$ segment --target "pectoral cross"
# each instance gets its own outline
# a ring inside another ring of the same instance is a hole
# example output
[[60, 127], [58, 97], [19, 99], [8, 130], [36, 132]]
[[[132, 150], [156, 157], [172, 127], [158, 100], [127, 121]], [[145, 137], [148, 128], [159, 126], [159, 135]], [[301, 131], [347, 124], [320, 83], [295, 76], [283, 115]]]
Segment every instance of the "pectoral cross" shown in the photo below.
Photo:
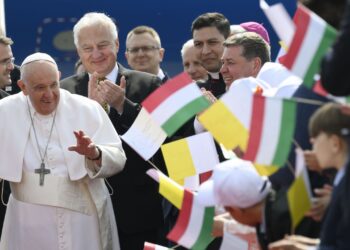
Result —
[[46, 169], [45, 166], [44, 162], [42, 162], [40, 168], [36, 169], [35, 168], [35, 173], [40, 175], [40, 179], [39, 184], [41, 186], [43, 186], [44, 182], [44, 178], [45, 174], [50, 174], [50, 169]]

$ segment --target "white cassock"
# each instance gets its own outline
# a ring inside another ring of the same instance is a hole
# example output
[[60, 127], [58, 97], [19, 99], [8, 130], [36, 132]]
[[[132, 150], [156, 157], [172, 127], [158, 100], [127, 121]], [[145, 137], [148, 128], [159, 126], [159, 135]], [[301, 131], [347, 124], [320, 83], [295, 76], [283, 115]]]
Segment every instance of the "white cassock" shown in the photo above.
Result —
[[[58, 249], [111, 250], [120, 249], [117, 229], [109, 193], [103, 179], [123, 170], [126, 158], [119, 138], [108, 116], [98, 103], [82, 96], [73, 95], [64, 90], [60, 90], [60, 98], [55, 122], [45, 159], [45, 165], [52, 173], [45, 175], [43, 187], [39, 185], [39, 175], [33, 171], [40, 167], [41, 160], [37, 145], [28, 110], [27, 97], [20, 93], [1, 100], [0, 105], [0, 178], [10, 181], [12, 193], [8, 203], [0, 245], [0, 249], [13, 250], [54, 250]], [[96, 172], [94, 162], [75, 152], [68, 151], [68, 147], [77, 144], [73, 131], [83, 130], [102, 151], [102, 167]], [[53, 115], [43, 116], [37, 113], [29, 102], [40, 149], [43, 154], [48, 140], [53, 119]]]

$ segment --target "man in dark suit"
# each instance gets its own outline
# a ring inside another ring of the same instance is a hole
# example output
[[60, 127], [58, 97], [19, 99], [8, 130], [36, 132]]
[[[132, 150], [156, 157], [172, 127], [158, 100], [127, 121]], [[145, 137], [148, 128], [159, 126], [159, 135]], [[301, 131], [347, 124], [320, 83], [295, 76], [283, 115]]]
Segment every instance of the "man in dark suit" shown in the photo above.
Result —
[[0, 90], [0, 99], [1, 99], [9, 95], [9, 94], [1, 89]]
[[199, 83], [199, 86], [204, 88], [209, 91], [216, 97], [218, 97], [225, 93], [226, 86], [222, 76], [220, 73], [221, 63], [221, 59], [224, 49], [223, 42], [230, 36], [230, 24], [227, 18], [220, 13], [204, 13], [196, 18], [193, 22], [191, 27], [194, 45], [197, 50], [202, 65], [208, 72], [208, 80], [203, 83]]
[[[162, 83], [157, 76], [146, 73], [125, 69], [122, 65], [116, 63], [119, 44], [117, 29], [112, 20], [102, 13], [88, 13], [80, 19], [74, 28], [74, 40], [78, 53], [87, 73], [72, 76], [61, 81], [61, 87], [75, 93], [87, 96], [97, 101], [106, 108], [111, 120], [119, 134], [124, 134], [130, 127], [141, 108], [140, 103]], [[131, 148], [123, 142], [123, 147], [127, 157], [127, 161], [124, 170], [119, 174], [108, 179], [113, 191], [112, 200], [118, 228], [121, 248], [127, 250], [134, 250], [143, 249], [144, 241], [158, 242], [157, 235], [159, 230], [163, 223], [163, 219], [161, 203], [161, 197], [158, 193], [158, 185], [144, 173], [152, 166], [145, 161]]]
[[126, 41], [126, 49], [125, 56], [127, 60], [130, 67], [134, 70], [145, 72], [156, 75], [162, 80], [162, 83], [165, 83], [169, 78], [167, 74], [161, 69], [160, 65], [164, 57], [165, 49], [161, 47], [161, 42], [160, 37], [156, 30], [151, 27], [147, 26], [137, 26], [128, 33]]
[[[1, 99], [9, 95], [8, 93], [3, 90], [8, 86], [10, 86], [12, 81], [13, 76], [12, 73], [14, 69], [14, 59], [11, 47], [13, 43], [12, 39], [4, 36], [0, 36], [0, 99]], [[5, 181], [4, 183], [0, 183], [0, 188], [1, 198], [6, 204], [10, 193], [9, 183]], [[2, 227], [4, 218], [6, 212], [6, 208], [1, 202], [0, 207], [0, 232], [2, 231]], [[2, 187], [5, 189], [2, 191]]]
[[4, 89], [9, 86], [10, 86], [12, 82], [12, 78], [11, 73], [14, 69], [15, 65], [14, 64], [14, 59], [12, 51], [11, 46], [14, 42], [9, 38], [4, 36], [0, 36], [0, 89], [6, 90]]
[[17, 93], [21, 91], [21, 90], [17, 84], [17, 82], [20, 78], [20, 67], [18, 65], [14, 65], [14, 69], [12, 70], [10, 74], [11, 76], [11, 85], [6, 86], [5, 90], [8, 94], [12, 95]]

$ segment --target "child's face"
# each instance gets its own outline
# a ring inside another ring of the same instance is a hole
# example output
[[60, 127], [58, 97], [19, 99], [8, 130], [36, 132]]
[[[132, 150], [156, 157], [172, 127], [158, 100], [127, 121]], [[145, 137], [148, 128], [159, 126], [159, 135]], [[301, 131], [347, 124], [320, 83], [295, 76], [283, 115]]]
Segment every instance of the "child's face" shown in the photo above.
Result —
[[321, 168], [323, 169], [328, 168], [335, 167], [335, 163], [334, 161], [336, 152], [334, 146], [334, 140], [336, 136], [334, 135], [329, 135], [323, 132], [321, 132], [318, 136], [311, 138], [311, 142], [313, 146], [313, 151], [315, 154]]

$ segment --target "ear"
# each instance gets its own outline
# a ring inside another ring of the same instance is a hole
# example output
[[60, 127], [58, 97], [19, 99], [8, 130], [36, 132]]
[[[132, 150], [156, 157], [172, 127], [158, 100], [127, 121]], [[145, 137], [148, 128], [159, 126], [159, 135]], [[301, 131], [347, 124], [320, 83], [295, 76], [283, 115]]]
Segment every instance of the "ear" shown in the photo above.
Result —
[[81, 57], [82, 59], [82, 52], [80, 47], [79, 46], [78, 44], [76, 47], [76, 51], [80, 59]]
[[332, 134], [330, 138], [331, 144], [331, 150], [335, 153], [337, 153], [344, 147], [342, 139], [338, 136], [333, 134], [333, 136]]
[[116, 51], [118, 54], [119, 50], [119, 41], [118, 37], [115, 41]]
[[17, 84], [22, 91], [24, 95], [28, 95], [29, 94], [26, 88], [26, 87], [25, 83], [21, 80], [19, 80], [18, 79]]
[[255, 57], [255, 59], [254, 57], [252, 61], [253, 65], [253, 69], [252, 69], [253, 71], [252, 72], [254, 77], [256, 77], [258, 74], [262, 66], [262, 62], [260, 58], [259, 57]]
[[165, 50], [164, 48], [160, 48], [159, 50], [160, 62], [162, 62], [164, 56]]
[[125, 54], [124, 54], [127, 61], [128, 61], [128, 57], [129, 55], [126, 51]]

